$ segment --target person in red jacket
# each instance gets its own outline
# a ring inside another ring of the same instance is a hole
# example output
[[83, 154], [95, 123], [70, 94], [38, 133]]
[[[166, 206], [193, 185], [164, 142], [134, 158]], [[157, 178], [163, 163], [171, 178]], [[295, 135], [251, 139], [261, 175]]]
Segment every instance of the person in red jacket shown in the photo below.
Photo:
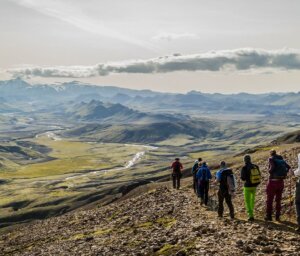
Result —
[[281, 204], [282, 196], [284, 189], [284, 180], [288, 173], [291, 168], [285, 161], [282, 156], [278, 155], [273, 148], [270, 152], [270, 157], [268, 161], [269, 165], [268, 172], [269, 170], [269, 180], [267, 186], [266, 192], [267, 192], [266, 212], [265, 221], [272, 221], [273, 203], [275, 197], [276, 204], [276, 221], [280, 221], [281, 209]]
[[180, 180], [182, 176], [182, 172], [183, 166], [180, 162], [180, 160], [179, 158], [175, 158], [175, 160], [172, 164], [171, 166], [172, 172], [173, 188], [175, 189], [179, 189], [180, 187]]

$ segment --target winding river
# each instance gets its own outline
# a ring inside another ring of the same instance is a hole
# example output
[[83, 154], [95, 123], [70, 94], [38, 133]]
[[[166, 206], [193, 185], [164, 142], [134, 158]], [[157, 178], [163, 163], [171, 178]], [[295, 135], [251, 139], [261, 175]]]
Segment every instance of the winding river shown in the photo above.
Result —
[[[90, 173], [80, 174], [75, 174], [71, 176], [64, 178], [64, 180], [69, 180], [77, 178], [84, 177], [91, 174], [96, 175], [100, 173], [108, 173], [106, 172], [125, 170], [130, 168], [134, 166], [147, 152], [157, 149], [158, 147], [151, 146], [147, 145], [129, 144], [122, 144], [125, 146], [135, 146], [142, 147], [145, 149], [142, 151], [140, 151], [135, 154], [132, 159], [127, 162], [124, 166], [115, 168], [99, 170], [100, 171], [95, 171]], [[58, 136], [52, 131], [48, 131], [34, 136], [37, 138], [44, 136], [55, 141], [60, 141], [63, 139], [62, 138]], [[86, 142], [89, 143], [93, 143], [91, 142]]]

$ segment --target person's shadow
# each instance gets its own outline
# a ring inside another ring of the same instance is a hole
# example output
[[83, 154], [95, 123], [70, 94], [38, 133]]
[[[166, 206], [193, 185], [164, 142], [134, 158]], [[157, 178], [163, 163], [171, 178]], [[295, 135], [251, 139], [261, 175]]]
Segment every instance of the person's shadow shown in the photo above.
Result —
[[259, 219], [255, 219], [253, 222], [265, 227], [271, 230], [273, 229], [276, 230], [280, 230], [282, 231], [291, 233], [299, 235], [299, 234], [296, 230], [297, 226], [298, 228], [297, 224], [294, 223], [289, 221], [284, 221], [276, 222], [266, 221]]
[[[263, 226], [271, 230], [273, 229], [275, 230], [279, 230], [299, 235], [299, 232], [295, 231], [298, 226], [297, 224], [290, 221], [286, 221], [275, 222], [267, 221], [260, 219], [256, 219], [252, 222], [258, 224], [261, 226]], [[208, 210], [213, 211], [217, 211], [218, 207], [218, 202], [216, 198], [214, 197], [210, 197], [208, 203]], [[249, 221], [239, 219], [237, 220], [241, 223], [246, 223]]]
[[218, 201], [217, 199], [213, 197], [209, 197], [208, 201], [208, 205], [207, 206], [208, 210], [213, 211], [217, 211], [218, 207]]

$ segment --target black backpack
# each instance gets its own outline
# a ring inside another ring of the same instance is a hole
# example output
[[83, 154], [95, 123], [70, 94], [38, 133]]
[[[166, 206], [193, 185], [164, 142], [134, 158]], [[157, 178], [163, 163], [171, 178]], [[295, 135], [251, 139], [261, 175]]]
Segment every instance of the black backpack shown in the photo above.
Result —
[[199, 166], [198, 162], [196, 162], [193, 166], [192, 170], [192, 174], [195, 175], [197, 173]]

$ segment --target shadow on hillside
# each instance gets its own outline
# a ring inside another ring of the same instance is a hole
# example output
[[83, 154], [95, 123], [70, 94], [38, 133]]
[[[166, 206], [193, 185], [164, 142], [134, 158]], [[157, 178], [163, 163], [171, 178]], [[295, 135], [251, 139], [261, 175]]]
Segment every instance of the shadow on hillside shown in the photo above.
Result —
[[[285, 232], [292, 233], [298, 235], [299, 235], [299, 232], [295, 231], [298, 226], [296, 223], [289, 221], [286, 220], [278, 222], [274, 222], [266, 221], [262, 219], [255, 219], [254, 224], [259, 224], [257, 225], [263, 226], [269, 229], [270, 230], [274, 229], [275, 230], [279, 230]], [[209, 198], [207, 208], [210, 211], [214, 211], [215, 213], [218, 209], [218, 200], [216, 194], [209, 196]], [[249, 223], [248, 222], [248, 221], [244, 219], [242, 219], [238, 217], [236, 220], [241, 224]]]
[[207, 208], [209, 209], [207, 210], [213, 211], [217, 211], [218, 209], [218, 200], [216, 198], [212, 197], [210, 197], [208, 203]]
[[298, 235], [299, 233], [295, 230], [297, 227], [298, 226], [294, 223], [289, 221], [273, 222], [269, 222], [262, 220], [255, 220], [254, 223], [256, 223], [262, 226], [264, 226], [268, 228], [269, 229], [273, 229], [280, 230], [286, 232], [293, 233]]

